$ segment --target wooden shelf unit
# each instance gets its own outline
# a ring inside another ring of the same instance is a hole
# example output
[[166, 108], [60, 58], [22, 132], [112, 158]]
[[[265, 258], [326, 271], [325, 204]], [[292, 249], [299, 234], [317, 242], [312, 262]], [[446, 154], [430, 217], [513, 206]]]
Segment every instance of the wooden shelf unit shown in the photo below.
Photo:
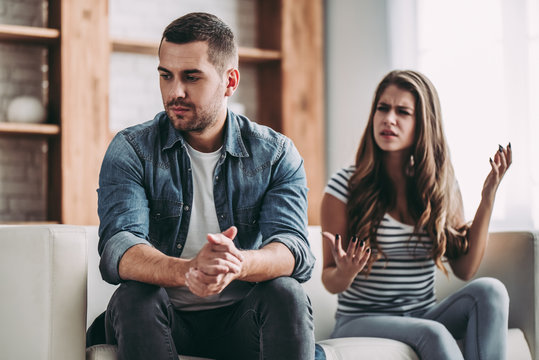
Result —
[[57, 43], [60, 37], [60, 33], [58, 29], [24, 26], [0, 24], [0, 41], [17, 42], [25, 42], [41, 44], [45, 45]]
[[52, 136], [56, 136], [60, 134], [60, 126], [53, 124], [32, 124], [20, 123], [0, 122], [0, 135], [31, 135]]
[[[111, 51], [132, 53], [157, 56], [159, 44], [147, 41], [141, 41], [130, 39], [112, 39], [111, 44]], [[239, 47], [239, 53], [240, 61], [243, 62], [255, 63], [276, 61], [281, 60], [281, 55], [280, 51], [247, 47]]]
[[[50, 49], [59, 43], [60, 33], [59, 29], [27, 26], [0, 24], [0, 42], [7, 43], [19, 43], [29, 45], [47, 46]], [[21, 135], [54, 136], [60, 134], [60, 127], [56, 124], [34, 124], [18, 123], [0, 122], [0, 136], [13, 135]]]

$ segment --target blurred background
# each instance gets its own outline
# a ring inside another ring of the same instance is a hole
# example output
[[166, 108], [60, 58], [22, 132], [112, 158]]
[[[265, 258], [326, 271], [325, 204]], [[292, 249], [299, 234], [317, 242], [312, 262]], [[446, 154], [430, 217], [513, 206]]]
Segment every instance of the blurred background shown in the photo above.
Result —
[[[152, 119], [162, 108], [158, 84], [156, 48], [164, 27], [175, 18], [192, 11], [210, 11], [225, 20], [236, 33], [240, 47], [241, 86], [229, 102], [232, 109], [291, 136], [304, 156], [310, 184], [310, 222], [318, 223], [318, 206], [326, 180], [337, 170], [352, 163], [367, 120], [375, 87], [384, 75], [392, 69], [414, 69], [423, 72], [434, 82], [441, 98], [445, 129], [456, 174], [462, 191], [467, 219], [471, 220], [479, 202], [482, 185], [490, 167], [488, 160], [499, 147], [511, 141], [515, 162], [500, 187], [491, 224], [493, 230], [539, 228], [539, 145], [535, 138], [539, 125], [539, 0], [163, 0], [149, 2], [141, 0], [0, 0], [0, 222], [47, 222], [95, 224], [97, 176], [103, 153], [112, 136], [122, 128]], [[32, 98], [42, 105], [45, 116], [33, 105]]]
[[327, 168], [329, 174], [351, 161], [367, 119], [375, 87], [383, 76], [391, 69], [416, 69], [427, 75], [437, 88], [441, 100], [445, 129], [456, 173], [462, 192], [467, 220], [471, 220], [479, 203], [483, 182], [490, 169], [489, 159], [496, 151], [499, 143], [504, 146], [511, 141], [514, 157], [512, 166], [500, 186], [491, 223], [491, 229], [538, 228], [539, 222], [539, 143], [535, 138], [539, 128], [539, 0], [407, 0], [361, 1], [345, 0], [341, 1], [326, 1], [326, 92]]

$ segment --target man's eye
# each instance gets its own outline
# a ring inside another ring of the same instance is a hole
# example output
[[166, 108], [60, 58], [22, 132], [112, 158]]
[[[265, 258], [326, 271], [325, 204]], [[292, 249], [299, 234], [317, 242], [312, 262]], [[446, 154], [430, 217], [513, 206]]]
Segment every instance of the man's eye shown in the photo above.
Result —
[[164, 79], [165, 80], [167, 80], [171, 78], [170, 74], [169, 74], [164, 73], [160, 74], [160, 77]]
[[200, 78], [193, 76], [186, 76], [186, 80], [192, 82], [196, 81]]

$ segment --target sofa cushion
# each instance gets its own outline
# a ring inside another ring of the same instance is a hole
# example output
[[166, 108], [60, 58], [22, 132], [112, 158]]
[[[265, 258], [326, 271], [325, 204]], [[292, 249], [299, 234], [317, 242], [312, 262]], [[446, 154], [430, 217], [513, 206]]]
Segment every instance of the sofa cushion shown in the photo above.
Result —
[[2, 306], [0, 306], [0, 359], [31, 359], [56, 360], [81, 359], [84, 355], [84, 328], [86, 296], [86, 239], [84, 229], [75, 226], [57, 225], [33, 225], [29, 226], [0, 226], [0, 287], [2, 295]]
[[[86, 360], [117, 360], [117, 347], [114, 345], [105, 345], [95, 345], [90, 347], [86, 349]], [[212, 360], [210, 359], [202, 358], [182, 355], [179, 356], [179, 360]]]
[[398, 359], [401, 360], [419, 360], [413, 349], [407, 345], [401, 342], [389, 339], [365, 337], [352, 337], [348, 338], [342, 338], [319, 341], [318, 343], [325, 351], [327, 360], [348, 359], [363, 360], [361, 359], [392, 360]]

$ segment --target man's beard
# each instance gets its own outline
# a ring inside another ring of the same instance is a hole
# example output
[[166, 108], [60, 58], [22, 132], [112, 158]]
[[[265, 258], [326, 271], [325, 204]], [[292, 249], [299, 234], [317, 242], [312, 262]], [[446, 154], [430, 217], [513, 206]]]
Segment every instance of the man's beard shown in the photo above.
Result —
[[[200, 111], [191, 104], [177, 99], [170, 102], [165, 106], [166, 112], [174, 127], [178, 130], [186, 132], [201, 132], [216, 122], [219, 112], [219, 104], [215, 102], [205, 109]], [[189, 109], [189, 110], [185, 117], [176, 115], [173, 111], [168, 108], [171, 106], [178, 106], [178, 105]]]

